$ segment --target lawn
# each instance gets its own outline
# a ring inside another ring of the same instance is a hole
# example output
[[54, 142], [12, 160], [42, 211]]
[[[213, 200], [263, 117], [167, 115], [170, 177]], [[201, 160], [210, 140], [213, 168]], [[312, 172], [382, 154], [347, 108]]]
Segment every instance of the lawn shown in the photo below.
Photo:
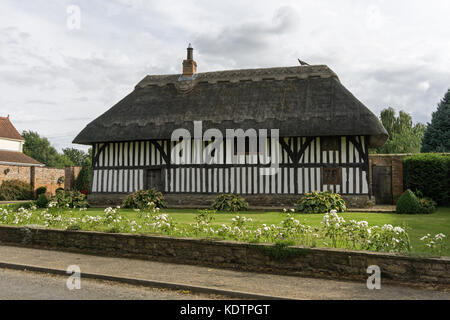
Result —
[[[411, 255], [431, 255], [430, 250], [426, 248], [420, 238], [428, 233], [432, 235], [443, 233], [448, 237], [445, 239], [446, 247], [440, 254], [450, 257], [450, 207], [441, 207], [434, 214], [407, 215], [380, 213], [343, 213], [339, 214], [346, 220], [367, 221], [369, 226], [389, 224], [402, 227], [407, 230], [412, 248]], [[286, 218], [286, 214], [279, 212], [246, 211], [235, 213], [215, 213], [211, 225], [218, 227], [223, 224], [230, 225], [233, 217], [238, 215], [253, 219], [248, 225], [252, 229], [260, 228], [263, 224], [270, 225], [278, 225]], [[119, 209], [119, 214], [121, 218], [120, 223], [122, 229], [118, 232], [134, 232], [142, 234], [151, 234], [156, 232], [145, 226], [148, 221], [142, 214], [130, 209]], [[198, 210], [188, 209], [163, 209], [159, 213], [165, 213], [175, 222], [178, 229], [194, 225]], [[71, 210], [65, 209], [57, 213], [67, 219], [71, 217], [78, 221], [87, 216], [96, 217], [96, 216], [105, 217], [104, 209], [90, 208], [85, 211]], [[293, 213], [292, 216], [302, 224], [314, 227], [320, 228], [323, 214], [303, 214]], [[0, 220], [0, 223], [12, 225], [33, 224], [43, 224], [42, 210], [35, 210], [28, 218], [17, 221], [9, 220], [9, 222]], [[78, 223], [79, 228], [85, 230], [94, 230], [112, 232], [110, 225], [95, 222], [91, 224], [85, 223]], [[64, 229], [71, 223], [64, 224], [54, 220], [48, 227]], [[319, 247], [324, 246], [324, 236], [319, 232], [320, 238], [316, 245]], [[135, 222], [135, 226], [142, 226], [134, 230], [130, 229], [130, 222]], [[172, 234], [170, 231], [161, 233]], [[200, 233], [197, 237], [203, 237]], [[183, 235], [174, 233], [177, 236]]]
[[[408, 232], [413, 250], [412, 253], [423, 254], [429, 253], [424, 247], [423, 243], [420, 238], [429, 233], [432, 235], [442, 233], [447, 236], [447, 249], [444, 254], [450, 257], [450, 207], [440, 207], [434, 214], [412, 214], [362, 213], [348, 212], [339, 214], [347, 220], [367, 221], [370, 226], [375, 225], [381, 226], [385, 224], [389, 224], [406, 228]], [[245, 211], [236, 213], [216, 213], [214, 221], [211, 223], [218, 225], [231, 223], [231, 219], [237, 215], [241, 215], [252, 219], [255, 225], [268, 224], [266, 225], [279, 224], [286, 216], [280, 212]], [[167, 209], [160, 212], [170, 215], [177, 223], [186, 225], [194, 223], [197, 210], [187, 209]], [[302, 223], [314, 227], [320, 227], [323, 216], [323, 214], [302, 214], [294, 213], [293, 216]], [[131, 210], [123, 210], [123, 215], [130, 219], [136, 218], [136, 213]], [[93, 214], [103, 214], [102, 210], [91, 209]]]

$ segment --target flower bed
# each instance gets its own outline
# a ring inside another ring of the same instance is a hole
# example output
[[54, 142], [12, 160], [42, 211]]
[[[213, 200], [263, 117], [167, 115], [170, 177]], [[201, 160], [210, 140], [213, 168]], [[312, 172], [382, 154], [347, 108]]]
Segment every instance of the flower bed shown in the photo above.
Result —
[[[187, 223], [174, 219], [171, 213], [163, 212], [151, 204], [144, 210], [123, 210], [119, 207], [113, 208], [107, 208], [102, 212], [90, 210], [83, 208], [70, 210], [56, 207], [51, 204], [49, 208], [42, 210], [32, 207], [28, 209], [22, 208], [16, 211], [10, 209], [0, 208], [0, 224], [13, 225], [26, 225], [35, 224], [50, 228], [74, 230], [88, 230], [118, 233], [158, 234], [178, 237], [209, 238], [232, 240], [253, 243], [275, 243], [294, 244], [312, 247], [345, 248], [355, 250], [366, 250], [407, 254], [411, 252], [415, 252], [417, 248], [412, 247], [408, 229], [403, 226], [395, 226], [391, 224], [371, 225], [366, 221], [347, 219], [333, 211], [322, 216], [321, 223], [317, 225], [311, 225], [298, 219], [298, 215], [292, 212], [277, 213], [280, 219], [279, 223], [259, 223], [241, 214], [227, 215], [231, 219], [224, 223], [216, 223], [215, 218], [220, 217], [222, 221], [224, 215], [208, 210], [199, 211], [191, 223]], [[435, 234], [421, 234], [420, 252], [436, 255], [447, 255], [447, 246], [448, 238], [440, 232]]]

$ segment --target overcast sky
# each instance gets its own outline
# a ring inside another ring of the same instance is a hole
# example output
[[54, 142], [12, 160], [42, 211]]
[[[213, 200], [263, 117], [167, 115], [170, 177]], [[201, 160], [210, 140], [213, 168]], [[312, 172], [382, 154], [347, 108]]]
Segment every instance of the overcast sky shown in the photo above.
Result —
[[[297, 57], [311, 64], [326, 64], [336, 72], [345, 86], [378, 116], [382, 108], [391, 106], [397, 110], [403, 109], [413, 115], [413, 121], [428, 122], [432, 113], [450, 85], [450, 0], [388, 0], [370, 1], [366, 0], [248, 1], [185, 0], [181, 1], [119, 0], [27, 0], [0, 0], [0, 117], [9, 114], [19, 131], [33, 130], [49, 138], [52, 144], [60, 150], [68, 146], [79, 131], [130, 92], [138, 81], [148, 74], [180, 73], [188, 42], [192, 43], [199, 72], [233, 69], [298, 65]], [[76, 9], [70, 6], [76, 5], [80, 10], [79, 29]]]

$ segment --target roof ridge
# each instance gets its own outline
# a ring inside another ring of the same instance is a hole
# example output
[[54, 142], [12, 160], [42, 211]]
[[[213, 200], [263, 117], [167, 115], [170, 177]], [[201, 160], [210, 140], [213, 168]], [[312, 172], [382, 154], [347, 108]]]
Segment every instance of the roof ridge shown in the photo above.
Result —
[[268, 68], [236, 69], [196, 73], [193, 77], [185, 78], [179, 74], [155, 75], [148, 75], [137, 84], [135, 88], [140, 88], [148, 86], [163, 86], [169, 84], [178, 84], [187, 80], [194, 85], [198, 83], [205, 82], [209, 83], [226, 82], [252, 81], [275, 80], [284, 80], [288, 78], [292, 78], [307, 79], [311, 77], [316, 77], [325, 78], [334, 77], [338, 79], [338, 77], [327, 65], [310, 65], [307, 66], [273, 67]]

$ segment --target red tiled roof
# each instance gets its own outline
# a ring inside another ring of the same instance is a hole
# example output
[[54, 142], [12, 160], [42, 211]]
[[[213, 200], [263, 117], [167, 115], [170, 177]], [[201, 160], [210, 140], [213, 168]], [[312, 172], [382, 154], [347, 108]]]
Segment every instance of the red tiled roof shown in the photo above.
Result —
[[0, 117], [0, 138], [4, 138], [20, 140], [24, 140], [23, 138], [13, 125], [9, 119], [9, 115], [8, 117]]
[[9, 163], [13, 163], [31, 165], [41, 165], [43, 164], [34, 159], [20, 152], [12, 151], [0, 150], [0, 165], [2, 162]]

